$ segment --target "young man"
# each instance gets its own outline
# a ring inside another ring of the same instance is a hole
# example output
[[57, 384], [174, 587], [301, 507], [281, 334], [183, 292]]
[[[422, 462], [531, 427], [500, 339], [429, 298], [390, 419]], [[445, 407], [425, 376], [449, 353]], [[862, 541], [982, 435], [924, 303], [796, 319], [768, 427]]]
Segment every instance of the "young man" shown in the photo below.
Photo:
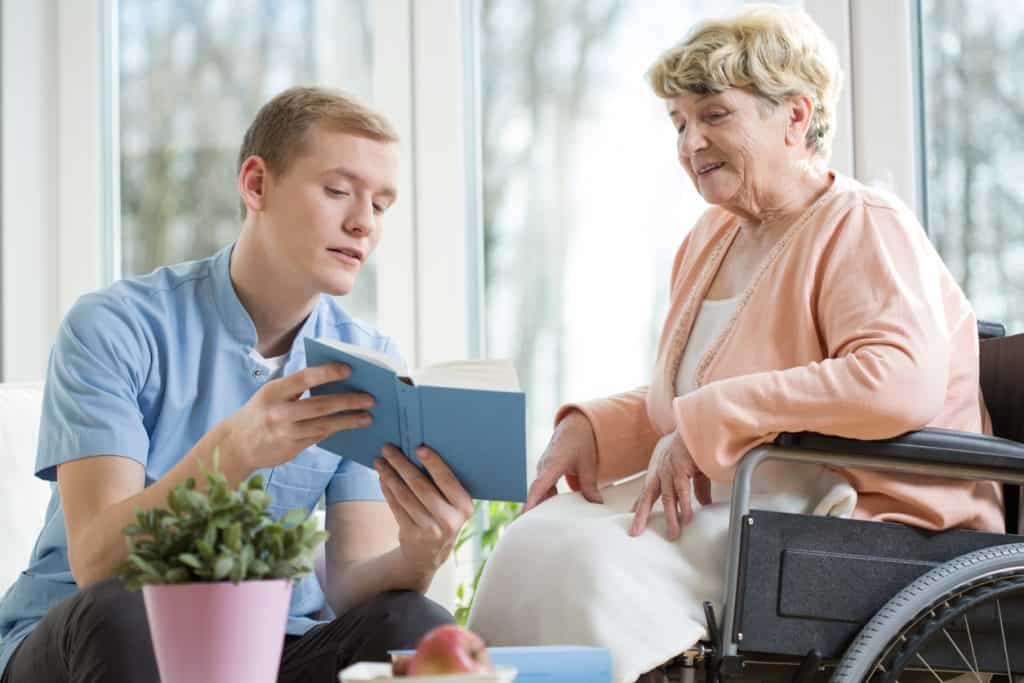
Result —
[[[390, 339], [352, 319], [332, 297], [351, 292], [361, 268], [381, 238], [383, 216], [396, 198], [396, 133], [382, 116], [340, 94], [316, 88], [294, 88], [275, 97], [260, 110], [242, 142], [237, 175], [244, 219], [238, 241], [208, 259], [162, 268], [145, 277], [122, 281], [79, 300], [62, 323], [49, 363], [37, 459], [37, 476], [57, 483], [30, 565], [0, 603], [0, 667], [3, 683], [158, 681], [141, 594], [126, 591], [114, 576], [127, 551], [122, 531], [137, 510], [165, 504], [169, 490], [192, 475], [220, 448], [220, 466], [233, 485], [263, 471], [278, 514], [299, 505], [312, 509], [323, 494], [327, 501], [326, 596], [312, 576], [295, 587], [280, 674], [280, 681], [334, 680], [337, 670], [356, 660], [384, 660], [388, 649], [413, 646], [421, 634], [452, 617], [422, 596], [472, 510], [471, 499], [434, 452], [419, 453], [432, 478], [425, 477], [396, 449], [384, 452], [375, 472], [314, 446], [331, 432], [367, 425], [373, 398], [363, 393], [303, 399], [309, 387], [348, 376], [345, 365], [305, 368], [303, 336], [329, 337], [398, 355]], [[332, 621], [316, 621], [325, 606], [340, 616]]]

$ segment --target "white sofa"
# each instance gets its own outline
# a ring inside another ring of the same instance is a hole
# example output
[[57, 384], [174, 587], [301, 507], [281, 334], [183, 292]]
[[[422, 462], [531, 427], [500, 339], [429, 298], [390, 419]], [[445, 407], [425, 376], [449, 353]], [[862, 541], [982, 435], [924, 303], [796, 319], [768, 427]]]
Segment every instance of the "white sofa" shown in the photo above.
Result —
[[42, 382], [27, 383], [0, 383], [0, 463], [2, 470], [0, 481], [0, 525], [4, 547], [0, 555], [0, 595], [27, 566], [33, 545], [41, 528], [50, 494], [50, 486], [33, 476], [42, 397]]

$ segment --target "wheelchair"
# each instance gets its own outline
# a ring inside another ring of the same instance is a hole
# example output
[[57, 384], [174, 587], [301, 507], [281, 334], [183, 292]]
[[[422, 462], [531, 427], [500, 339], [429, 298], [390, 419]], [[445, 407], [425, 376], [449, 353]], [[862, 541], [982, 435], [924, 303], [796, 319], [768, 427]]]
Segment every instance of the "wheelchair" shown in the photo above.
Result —
[[[738, 465], [732, 492], [725, 591], [720, 615], [706, 602], [708, 638], [660, 669], [657, 677], [671, 681], [717, 683], [748, 681], [838, 682], [959, 681], [1024, 682], [1024, 541], [1017, 536], [1021, 486], [1024, 476], [1024, 334], [1007, 336], [1001, 324], [979, 322], [982, 391], [992, 419], [994, 436], [928, 428], [882, 441], [859, 441], [810, 433], [782, 434], [771, 444], [752, 449]], [[759, 464], [771, 459], [1003, 482], [1007, 535], [956, 529], [937, 532], [896, 524], [752, 510], [750, 506], [751, 479]]]

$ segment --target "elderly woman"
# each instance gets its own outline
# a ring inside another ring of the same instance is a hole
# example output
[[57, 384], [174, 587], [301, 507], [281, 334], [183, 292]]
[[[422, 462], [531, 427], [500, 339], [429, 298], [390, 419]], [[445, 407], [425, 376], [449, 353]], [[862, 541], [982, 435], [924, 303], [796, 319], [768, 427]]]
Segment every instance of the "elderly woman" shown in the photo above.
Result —
[[[682, 240], [671, 274], [671, 299], [650, 387], [561, 408], [523, 516], [508, 529], [482, 577], [469, 625], [493, 644], [577, 643], [612, 648], [616, 681], [630, 681], [694, 644], [705, 632], [700, 602], [721, 597], [730, 484], [737, 462], [752, 448], [788, 431], [813, 431], [859, 439], [882, 439], [927, 426], [982, 432], [986, 416], [979, 389], [976, 320], [973, 311], [911, 212], [898, 199], [829, 170], [828, 160], [841, 79], [834, 47], [804, 12], [776, 7], [754, 7], [726, 19], [701, 23], [684, 41], [661, 56], [648, 72], [649, 83], [664, 101], [677, 137], [678, 160], [710, 207]], [[1003, 529], [1000, 495], [995, 484], [769, 462], [759, 470], [754, 507], [902, 522], [927, 528]], [[555, 496], [555, 484], [563, 475], [577, 492]]]

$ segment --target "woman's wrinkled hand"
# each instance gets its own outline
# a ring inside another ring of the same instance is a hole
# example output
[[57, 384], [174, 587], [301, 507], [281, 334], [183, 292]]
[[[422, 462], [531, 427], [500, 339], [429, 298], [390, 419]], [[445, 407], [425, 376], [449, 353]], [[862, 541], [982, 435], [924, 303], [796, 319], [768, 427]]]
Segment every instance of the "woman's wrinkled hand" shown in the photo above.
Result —
[[598, 489], [597, 474], [597, 446], [595, 433], [589, 419], [580, 411], [572, 410], [559, 422], [537, 466], [537, 475], [529, 490], [527, 500], [522, 512], [527, 512], [541, 503], [557, 494], [556, 486], [559, 479], [565, 475], [576, 476], [584, 499], [594, 503], [602, 503], [603, 499]]
[[662, 500], [670, 540], [679, 539], [682, 528], [692, 521], [691, 480], [697, 501], [705, 505], [711, 502], [710, 480], [700, 471], [677, 431], [661, 438], [655, 447], [647, 472], [643, 488], [633, 506], [634, 520], [629, 532], [633, 536], [639, 536], [646, 528], [654, 502], [660, 496]]

